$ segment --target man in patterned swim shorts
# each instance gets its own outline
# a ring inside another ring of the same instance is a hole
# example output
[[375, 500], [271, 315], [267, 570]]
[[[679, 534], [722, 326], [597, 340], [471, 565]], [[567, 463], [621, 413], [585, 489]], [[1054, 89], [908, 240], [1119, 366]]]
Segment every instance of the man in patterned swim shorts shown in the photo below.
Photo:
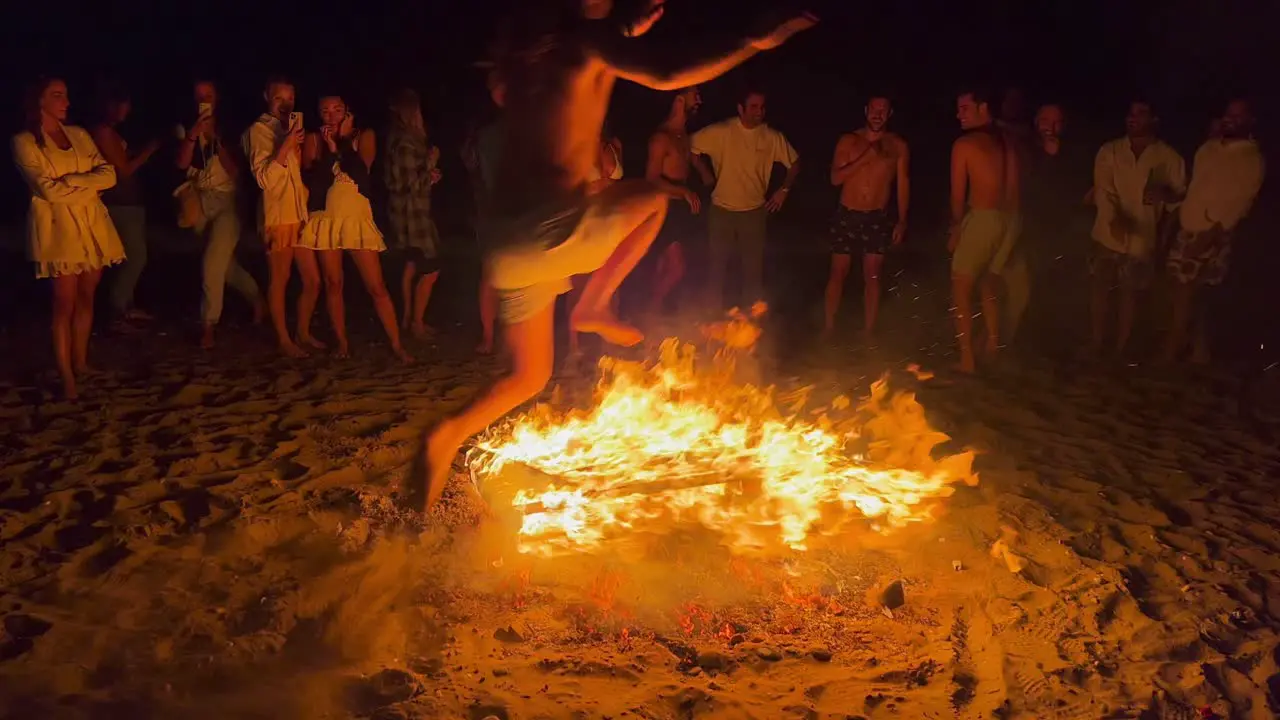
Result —
[[[1170, 249], [1166, 267], [1174, 281], [1172, 325], [1162, 354], [1162, 360], [1172, 361], [1185, 347], [1197, 286], [1211, 288], [1220, 285], [1227, 275], [1234, 230], [1249, 212], [1262, 184], [1265, 171], [1263, 157], [1252, 135], [1254, 120], [1251, 104], [1242, 98], [1229, 103], [1221, 120], [1219, 137], [1212, 137], [1199, 148], [1194, 159], [1192, 177], [1179, 212], [1180, 230]], [[1208, 362], [1207, 312], [1200, 306], [1196, 313], [1192, 361]]]
[[[830, 227], [832, 262], [825, 298], [824, 336], [830, 336], [841, 299], [844, 281], [849, 273], [855, 253], [861, 255], [864, 279], [864, 331], [869, 337], [874, 331], [880, 296], [880, 276], [886, 251], [903, 240], [909, 203], [908, 145], [900, 136], [884, 130], [893, 110], [887, 97], [872, 95], [865, 108], [866, 125], [856, 132], [844, 135], [837, 143], [831, 167], [831, 183], [841, 186], [841, 199]], [[890, 216], [888, 207], [895, 179], [897, 183], [897, 217]]]

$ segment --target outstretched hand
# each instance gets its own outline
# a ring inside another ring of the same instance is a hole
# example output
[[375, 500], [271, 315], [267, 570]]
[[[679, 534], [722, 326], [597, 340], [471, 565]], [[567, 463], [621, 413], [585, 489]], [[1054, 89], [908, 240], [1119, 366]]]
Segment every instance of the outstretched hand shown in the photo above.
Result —
[[649, 0], [645, 11], [643, 15], [624, 29], [624, 34], [628, 37], [632, 38], [641, 36], [649, 31], [663, 15], [665, 10], [665, 0]]
[[812, 27], [818, 22], [818, 18], [813, 14], [806, 12], [783, 23], [767, 35], [753, 40], [752, 45], [757, 49], [762, 51], [777, 48], [795, 34]]

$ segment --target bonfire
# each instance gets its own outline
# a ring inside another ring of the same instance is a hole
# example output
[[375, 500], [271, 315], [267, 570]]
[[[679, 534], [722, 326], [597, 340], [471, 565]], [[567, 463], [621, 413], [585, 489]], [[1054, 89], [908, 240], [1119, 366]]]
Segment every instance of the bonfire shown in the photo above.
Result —
[[819, 407], [809, 408], [812, 386], [781, 393], [774, 386], [760, 387], [738, 380], [739, 361], [750, 353], [761, 333], [756, 321], [766, 308], [758, 304], [749, 315], [734, 310], [726, 321], [702, 329], [711, 354], [703, 361], [694, 345], [668, 338], [655, 359], [639, 363], [603, 357], [594, 402], [584, 410], [541, 405], [483, 436], [468, 461], [474, 479], [518, 521], [519, 552], [545, 556], [597, 552], [627, 538], [689, 525], [715, 533], [734, 554], [807, 551], [817, 537], [834, 537], [857, 523], [884, 532], [931, 517], [939, 499], [949, 496], [957, 482], [976, 484], [970, 452], [935, 458], [933, 450], [949, 437], [932, 429], [911, 392], [890, 393], [887, 377], [876, 381], [859, 404], [840, 394]]

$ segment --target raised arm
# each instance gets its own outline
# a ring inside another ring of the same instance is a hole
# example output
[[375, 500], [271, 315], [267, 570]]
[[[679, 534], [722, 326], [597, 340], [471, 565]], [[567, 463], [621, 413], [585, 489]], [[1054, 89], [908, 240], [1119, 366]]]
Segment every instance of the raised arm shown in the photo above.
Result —
[[14, 138], [12, 145], [16, 164], [34, 195], [43, 200], [54, 203], [81, 203], [88, 202], [97, 196], [96, 192], [87, 188], [71, 186], [61, 178], [56, 178], [51, 175], [40, 151], [29, 134], [23, 134]]
[[130, 178], [155, 152], [157, 145], [150, 145], [133, 158], [129, 158], [124, 144], [118, 133], [111, 127], [104, 125], [97, 127], [92, 134], [95, 143], [104, 157], [115, 169], [118, 178]]
[[793, 35], [814, 25], [817, 21], [812, 15], [806, 14], [787, 21], [764, 37], [747, 40], [728, 50], [692, 62], [683, 67], [674, 69], [659, 69], [654, 62], [647, 62], [636, 55], [635, 46], [622, 37], [610, 34], [596, 43], [596, 50], [600, 59], [619, 77], [656, 90], [664, 91], [675, 90], [708, 82], [722, 75], [761, 51], [777, 47]]
[[861, 167], [871, 158], [871, 143], [864, 143], [864, 147], [858, 150], [858, 136], [853, 134], [845, 134], [837, 143], [833, 157], [830, 173], [830, 178], [832, 186], [841, 186]]
[[68, 133], [75, 133], [87, 152], [87, 157], [92, 168], [86, 172], [74, 173], [65, 175], [61, 178], [68, 186], [84, 188], [97, 192], [113, 188], [116, 183], [116, 170], [103, 156], [87, 131], [78, 128], [68, 129]]

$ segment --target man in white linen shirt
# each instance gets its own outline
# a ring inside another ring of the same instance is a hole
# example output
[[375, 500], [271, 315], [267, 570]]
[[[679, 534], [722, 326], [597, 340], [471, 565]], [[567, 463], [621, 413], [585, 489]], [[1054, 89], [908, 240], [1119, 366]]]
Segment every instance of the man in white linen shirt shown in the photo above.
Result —
[[[1163, 360], [1172, 361], [1185, 345], [1196, 286], [1214, 287], [1222, 283], [1228, 271], [1233, 231], [1249, 212], [1263, 182], [1265, 163], [1257, 142], [1251, 137], [1255, 121], [1250, 101], [1236, 98], [1228, 104], [1221, 120], [1220, 137], [1212, 137], [1199, 148], [1194, 158], [1191, 182], [1179, 212], [1180, 230], [1170, 249], [1167, 268], [1173, 280], [1173, 319], [1163, 352]], [[1206, 315], [1202, 306], [1197, 315], [1192, 361], [1208, 362]]]
[[[318, 265], [313, 251], [296, 246], [307, 218], [307, 190], [301, 178], [301, 149], [304, 135], [303, 122], [291, 123], [296, 93], [292, 81], [279, 77], [268, 78], [264, 93], [267, 109], [246, 131], [243, 139], [252, 175], [262, 192], [260, 216], [264, 242], [268, 253], [269, 277], [268, 305], [281, 353], [289, 357], [306, 357], [305, 345], [321, 350], [325, 347], [310, 334], [310, 324], [319, 294], [320, 280]], [[296, 342], [289, 334], [285, 317], [285, 293], [294, 262], [298, 268], [303, 287], [297, 306]]]
[[1089, 349], [1095, 355], [1101, 352], [1108, 322], [1110, 292], [1119, 288], [1119, 302], [1115, 349], [1117, 355], [1123, 355], [1132, 330], [1139, 292], [1148, 286], [1152, 277], [1159, 223], [1167, 204], [1177, 202], [1186, 191], [1185, 161], [1174, 149], [1157, 137], [1158, 119], [1149, 101], [1135, 100], [1129, 105], [1125, 136], [1104, 144], [1096, 155], [1094, 169], [1096, 216], [1092, 232], [1093, 246], [1090, 254], [1092, 334]]
[[[763, 298], [763, 268], [768, 213], [778, 211], [783, 205], [799, 171], [799, 155], [781, 133], [765, 124], [766, 96], [762, 91], [752, 89], [744, 93], [737, 107], [737, 116], [701, 129], [692, 136], [691, 147], [694, 163], [706, 184], [714, 186], [709, 214], [709, 263], [707, 291], [712, 309], [722, 307], [726, 267], [733, 252], [738, 254], [742, 267], [744, 304], [748, 305]], [[788, 168], [782, 186], [769, 198], [764, 197], [774, 163]], [[711, 158], [712, 169], [707, 168], [702, 155]]]

